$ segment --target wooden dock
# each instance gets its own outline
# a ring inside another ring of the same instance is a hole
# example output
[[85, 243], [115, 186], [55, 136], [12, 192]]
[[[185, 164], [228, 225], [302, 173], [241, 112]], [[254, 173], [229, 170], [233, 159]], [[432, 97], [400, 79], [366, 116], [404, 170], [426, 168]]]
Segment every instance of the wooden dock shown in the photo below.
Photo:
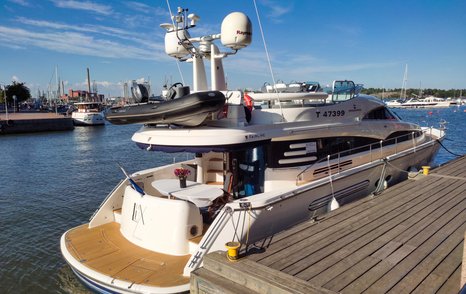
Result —
[[[234, 263], [226, 261], [225, 253], [214, 253], [207, 255], [204, 262], [205, 266], [193, 273], [191, 280], [192, 292], [202, 293], [203, 289], [218, 289], [223, 286], [218, 279], [225, 280], [252, 293], [392, 293], [458, 293], [461, 287], [461, 268], [463, 256], [463, 244], [466, 228], [466, 157], [464, 156], [432, 171], [426, 176], [419, 174], [412, 180], [407, 180], [386, 190], [377, 196], [370, 197], [342, 207], [313, 222], [302, 223], [265, 241], [266, 246], [249, 251], [247, 256]], [[276, 288], [275, 281], [281, 281], [286, 287]]]
[[38, 132], [57, 131], [74, 130], [74, 125], [71, 116], [60, 115], [53, 113], [43, 113], [39, 112], [29, 113], [20, 113], [9, 113], [8, 116], [4, 113], [0, 114], [0, 134], [10, 134], [27, 133]]

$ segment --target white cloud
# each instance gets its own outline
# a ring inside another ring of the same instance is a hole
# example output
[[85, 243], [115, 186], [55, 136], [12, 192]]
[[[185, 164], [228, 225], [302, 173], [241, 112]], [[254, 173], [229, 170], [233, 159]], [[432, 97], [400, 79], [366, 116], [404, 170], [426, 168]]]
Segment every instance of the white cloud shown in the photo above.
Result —
[[[399, 62], [393, 62], [389, 61], [385, 62], [338, 64], [329, 64], [324, 60], [319, 59], [315, 56], [302, 54], [298, 55], [294, 54], [287, 54], [284, 52], [280, 52], [271, 55], [272, 68], [275, 80], [281, 80], [288, 82], [295, 80], [301, 81], [314, 80], [318, 80], [322, 77], [328, 74], [336, 80], [340, 74], [353, 76], [357, 72], [368, 70], [386, 69], [399, 65]], [[247, 86], [256, 88], [260, 88], [264, 82], [272, 83], [272, 78], [266, 57], [264, 52], [260, 50], [248, 49], [233, 56], [224, 60], [226, 72], [229, 76], [233, 76], [237, 75], [241, 79], [241, 73], [245, 73], [252, 78], [243, 81], [242, 87]], [[237, 81], [232, 80], [233, 84]]]
[[145, 78], [143, 77], [136, 79], [137, 84], [138, 83], [142, 83], [146, 82]]
[[99, 34], [118, 38], [129, 41], [147, 45], [152, 46], [160, 51], [163, 47], [163, 46], [146, 39], [134, 37], [137, 36], [145, 36], [143, 35], [137, 35], [133, 32], [111, 27], [98, 25], [83, 25], [77, 26], [54, 22], [39, 20], [28, 19], [23, 17], [19, 17], [15, 20], [23, 24], [31, 25], [36, 27], [56, 29], [57, 30], [65, 30], [81, 32]]
[[329, 65], [309, 64], [305, 66], [300, 66], [297, 64], [282, 64], [276, 67], [276, 72], [281, 73], [286, 73], [286, 77], [297, 79], [313, 79], [313, 77], [317, 77], [320, 75], [330, 73], [336, 77], [336, 75], [344, 74], [345, 76], [349, 73], [354, 73], [358, 71], [365, 70], [369, 70], [387, 68], [392, 67], [399, 64], [398, 62], [383, 62], [381, 63], [357, 63], [337, 65]]
[[29, 7], [32, 6], [31, 3], [27, 2], [29, 1], [23, 0], [9, 0], [9, 2], [20, 5], [25, 7]]
[[5, 44], [4, 42], [0, 42], [0, 47], [2, 47], [18, 50], [22, 50], [26, 49], [25, 47], [20, 45], [14, 44]]
[[123, 3], [129, 8], [135, 11], [142, 12], [146, 14], [154, 15], [159, 16], [167, 16], [169, 12], [159, 7], [152, 7], [144, 3], [133, 1], [127, 1]]
[[[0, 38], [5, 42], [13, 45], [30, 46], [34, 46], [54, 51], [72, 54], [112, 58], [130, 58], [145, 60], [153, 60], [168, 59], [158, 44], [149, 43], [145, 46], [140, 46], [132, 45], [128, 43], [119, 43], [112, 40], [96, 38], [79, 33], [73, 32], [51, 32], [47, 33], [30, 31], [19, 28], [12, 28], [0, 26]], [[65, 42], [57, 42], [57, 40], [68, 40]]]
[[19, 82], [20, 81], [18, 77], [15, 75], [14, 74], [11, 78], [12, 81]]
[[118, 84], [112, 82], [106, 81], [95, 81], [95, 83], [99, 86], [101, 86], [105, 88], [113, 87], [114, 86]]
[[[292, 10], [292, 7], [290, 3], [285, 1], [286, 5], [286, 6], [281, 5], [275, 2], [276, 1], [266, 0], [261, 0], [260, 3], [267, 8], [266, 16], [273, 22], [279, 23], [283, 21], [280, 18], [284, 15], [288, 13]], [[282, 3], [284, 2], [279, 2]]]
[[107, 5], [100, 4], [88, 1], [84, 1], [64, 0], [51, 0], [55, 5], [56, 6], [60, 8], [64, 8], [89, 11], [104, 15], [109, 15], [113, 13], [112, 7]]

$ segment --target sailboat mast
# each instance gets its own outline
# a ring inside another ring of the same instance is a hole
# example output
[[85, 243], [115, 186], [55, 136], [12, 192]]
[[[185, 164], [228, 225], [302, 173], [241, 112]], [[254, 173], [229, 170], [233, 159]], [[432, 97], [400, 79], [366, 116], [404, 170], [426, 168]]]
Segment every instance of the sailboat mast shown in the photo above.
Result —
[[406, 100], [406, 90], [407, 86], [408, 72], [408, 66], [406, 63], [405, 68], [405, 70], [403, 79], [401, 92], [400, 94], [400, 98], [404, 100], [405, 98]]
[[55, 102], [56, 104], [59, 98], [60, 89], [60, 85], [58, 75], [58, 65], [56, 65], [55, 70], [56, 87], [57, 87], [56, 89], [55, 100], [56, 100]]
[[87, 77], [88, 87], [87, 100], [89, 101], [91, 91], [90, 80], [90, 71], [88, 67], [87, 70]]

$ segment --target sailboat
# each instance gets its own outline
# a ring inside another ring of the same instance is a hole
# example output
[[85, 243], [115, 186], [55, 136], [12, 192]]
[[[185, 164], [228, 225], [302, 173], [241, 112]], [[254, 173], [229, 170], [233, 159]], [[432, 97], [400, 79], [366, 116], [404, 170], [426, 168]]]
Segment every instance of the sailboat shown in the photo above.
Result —
[[405, 103], [407, 99], [406, 94], [407, 89], [408, 73], [408, 64], [406, 64], [403, 78], [402, 85], [400, 93], [400, 98], [395, 100], [386, 101], [386, 105], [389, 107], [402, 107], [403, 105], [403, 103]]

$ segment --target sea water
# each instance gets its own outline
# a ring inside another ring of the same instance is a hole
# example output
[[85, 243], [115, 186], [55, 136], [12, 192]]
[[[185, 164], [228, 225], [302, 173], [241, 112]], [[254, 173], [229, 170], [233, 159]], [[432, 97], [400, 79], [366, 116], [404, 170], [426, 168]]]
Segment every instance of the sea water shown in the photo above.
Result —
[[[115, 126], [108, 124], [100, 127], [77, 127], [74, 131], [30, 134], [0, 136], [0, 293], [91, 293], [81, 285], [61, 256], [59, 244], [61, 235], [68, 229], [87, 222], [103, 200], [124, 175], [117, 166], [119, 162], [129, 173], [186, 159], [190, 154], [167, 154], [159, 152], [150, 152], [139, 149], [131, 139], [132, 134], [139, 129], [140, 125]], [[433, 163], [440, 165], [456, 157], [450, 153], [466, 154], [466, 106], [441, 109], [399, 109], [394, 111], [405, 120], [425, 126], [438, 127], [442, 120], [446, 121], [447, 133], [444, 145], [449, 151], [441, 148]]]

